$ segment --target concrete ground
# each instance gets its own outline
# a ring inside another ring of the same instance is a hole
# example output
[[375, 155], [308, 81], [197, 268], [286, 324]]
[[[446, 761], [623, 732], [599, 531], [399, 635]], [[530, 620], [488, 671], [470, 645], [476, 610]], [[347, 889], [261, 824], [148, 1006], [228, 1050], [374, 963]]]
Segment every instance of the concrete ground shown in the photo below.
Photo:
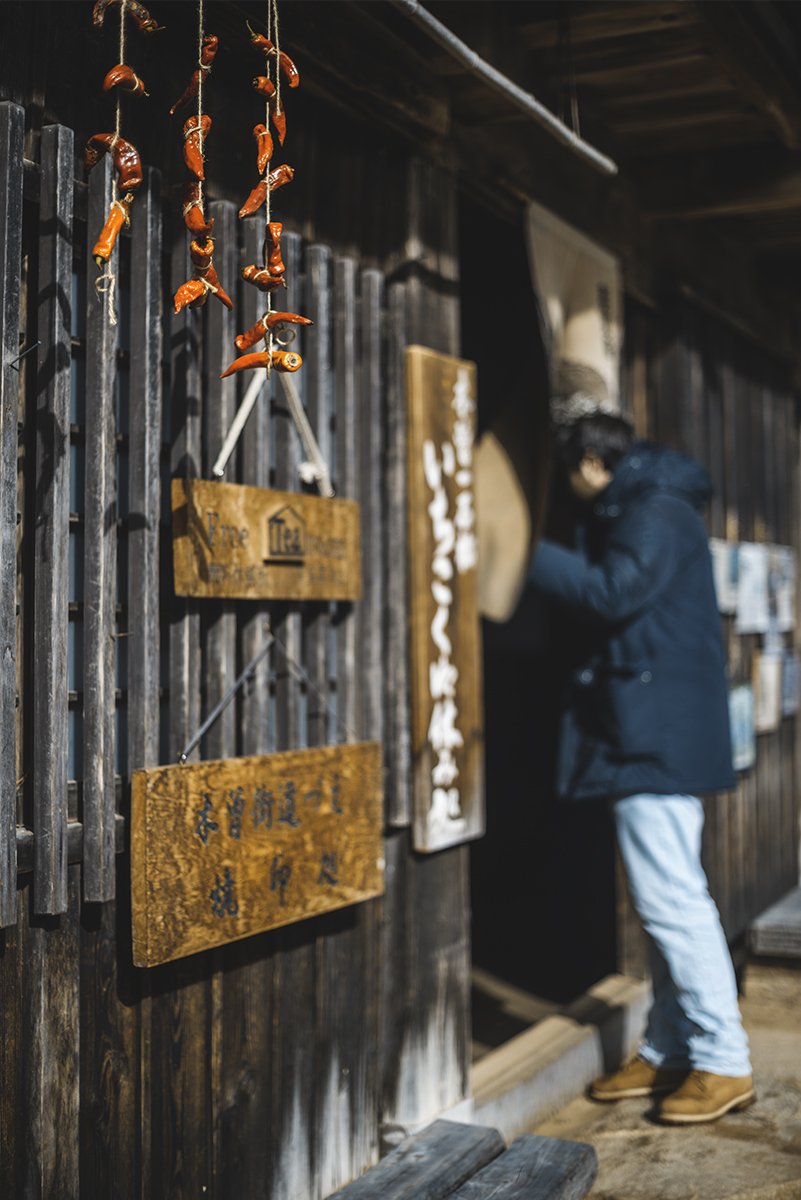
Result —
[[749, 964], [741, 1006], [750, 1039], [758, 1099], [756, 1105], [742, 1113], [729, 1115], [712, 1124], [683, 1129], [657, 1125], [650, 1117], [652, 1102], [640, 1099], [602, 1105], [580, 1097], [531, 1132], [589, 1142], [597, 1149], [600, 1170], [590, 1198], [596, 1200], [801, 1200], [801, 966]]

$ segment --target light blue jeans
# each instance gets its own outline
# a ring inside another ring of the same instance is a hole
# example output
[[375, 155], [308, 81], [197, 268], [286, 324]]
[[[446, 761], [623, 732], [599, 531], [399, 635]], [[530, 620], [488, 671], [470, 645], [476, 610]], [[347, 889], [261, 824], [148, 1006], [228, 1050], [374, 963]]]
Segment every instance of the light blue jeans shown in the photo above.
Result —
[[637, 794], [617, 800], [613, 806], [618, 842], [627, 875], [632, 901], [649, 939], [654, 998], [639, 1055], [653, 1065], [674, 1068], [690, 1067], [729, 1076], [745, 1076], [751, 1073], [747, 1038], [740, 1019], [734, 970], [716, 906], [709, 894], [707, 880], [701, 864], [701, 838], [704, 816], [702, 803], [696, 796]]

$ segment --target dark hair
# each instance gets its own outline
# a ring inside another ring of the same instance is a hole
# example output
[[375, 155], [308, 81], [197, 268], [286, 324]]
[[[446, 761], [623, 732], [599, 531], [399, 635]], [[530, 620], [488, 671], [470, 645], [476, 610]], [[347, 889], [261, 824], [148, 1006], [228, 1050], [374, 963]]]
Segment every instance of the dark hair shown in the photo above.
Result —
[[581, 418], [564, 430], [558, 438], [556, 448], [563, 467], [568, 473], [577, 470], [584, 457], [591, 451], [598, 456], [607, 470], [612, 470], [628, 452], [634, 440], [634, 430], [629, 420], [622, 416], [606, 413], [597, 413]]

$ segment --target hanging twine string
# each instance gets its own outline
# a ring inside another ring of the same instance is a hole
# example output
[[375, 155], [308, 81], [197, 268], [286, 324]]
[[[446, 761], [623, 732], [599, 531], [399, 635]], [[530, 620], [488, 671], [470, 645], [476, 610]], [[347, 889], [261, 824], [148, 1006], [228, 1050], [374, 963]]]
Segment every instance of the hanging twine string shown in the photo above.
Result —
[[[113, 327], [117, 327], [116, 304], [115, 305], [117, 280], [110, 258], [106, 270], [95, 281], [96, 293], [100, 296], [105, 296], [109, 323]], [[119, 19], [118, 63], [124, 66], [126, 45], [125, 32], [125, 24], [127, 0], [121, 0]], [[112, 149], [115, 147], [121, 135], [121, 88], [116, 88], [115, 127]], [[116, 174], [112, 178], [112, 207], [121, 207]]]
[[[198, 86], [197, 95], [198, 103], [197, 116], [199, 136], [198, 140], [201, 159], [204, 160], [204, 138], [202, 126], [203, 106], [203, 83], [206, 72], [202, 65], [202, 57], [204, 33], [204, 15], [203, 0], [198, 0]], [[204, 194], [204, 180], [198, 180], [199, 188], [198, 192], [199, 200], [202, 205]]]

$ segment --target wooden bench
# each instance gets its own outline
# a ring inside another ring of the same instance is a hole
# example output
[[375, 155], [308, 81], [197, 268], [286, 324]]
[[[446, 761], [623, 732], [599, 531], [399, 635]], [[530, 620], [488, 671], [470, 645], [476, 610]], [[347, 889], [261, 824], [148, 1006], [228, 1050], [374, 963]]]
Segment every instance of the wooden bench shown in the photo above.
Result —
[[358, 1179], [330, 1196], [327, 1200], [446, 1200], [569, 1200], [578, 1200], [588, 1194], [598, 1170], [595, 1150], [586, 1144], [530, 1135], [519, 1136], [507, 1150], [499, 1133], [494, 1129], [439, 1120], [407, 1139]]

